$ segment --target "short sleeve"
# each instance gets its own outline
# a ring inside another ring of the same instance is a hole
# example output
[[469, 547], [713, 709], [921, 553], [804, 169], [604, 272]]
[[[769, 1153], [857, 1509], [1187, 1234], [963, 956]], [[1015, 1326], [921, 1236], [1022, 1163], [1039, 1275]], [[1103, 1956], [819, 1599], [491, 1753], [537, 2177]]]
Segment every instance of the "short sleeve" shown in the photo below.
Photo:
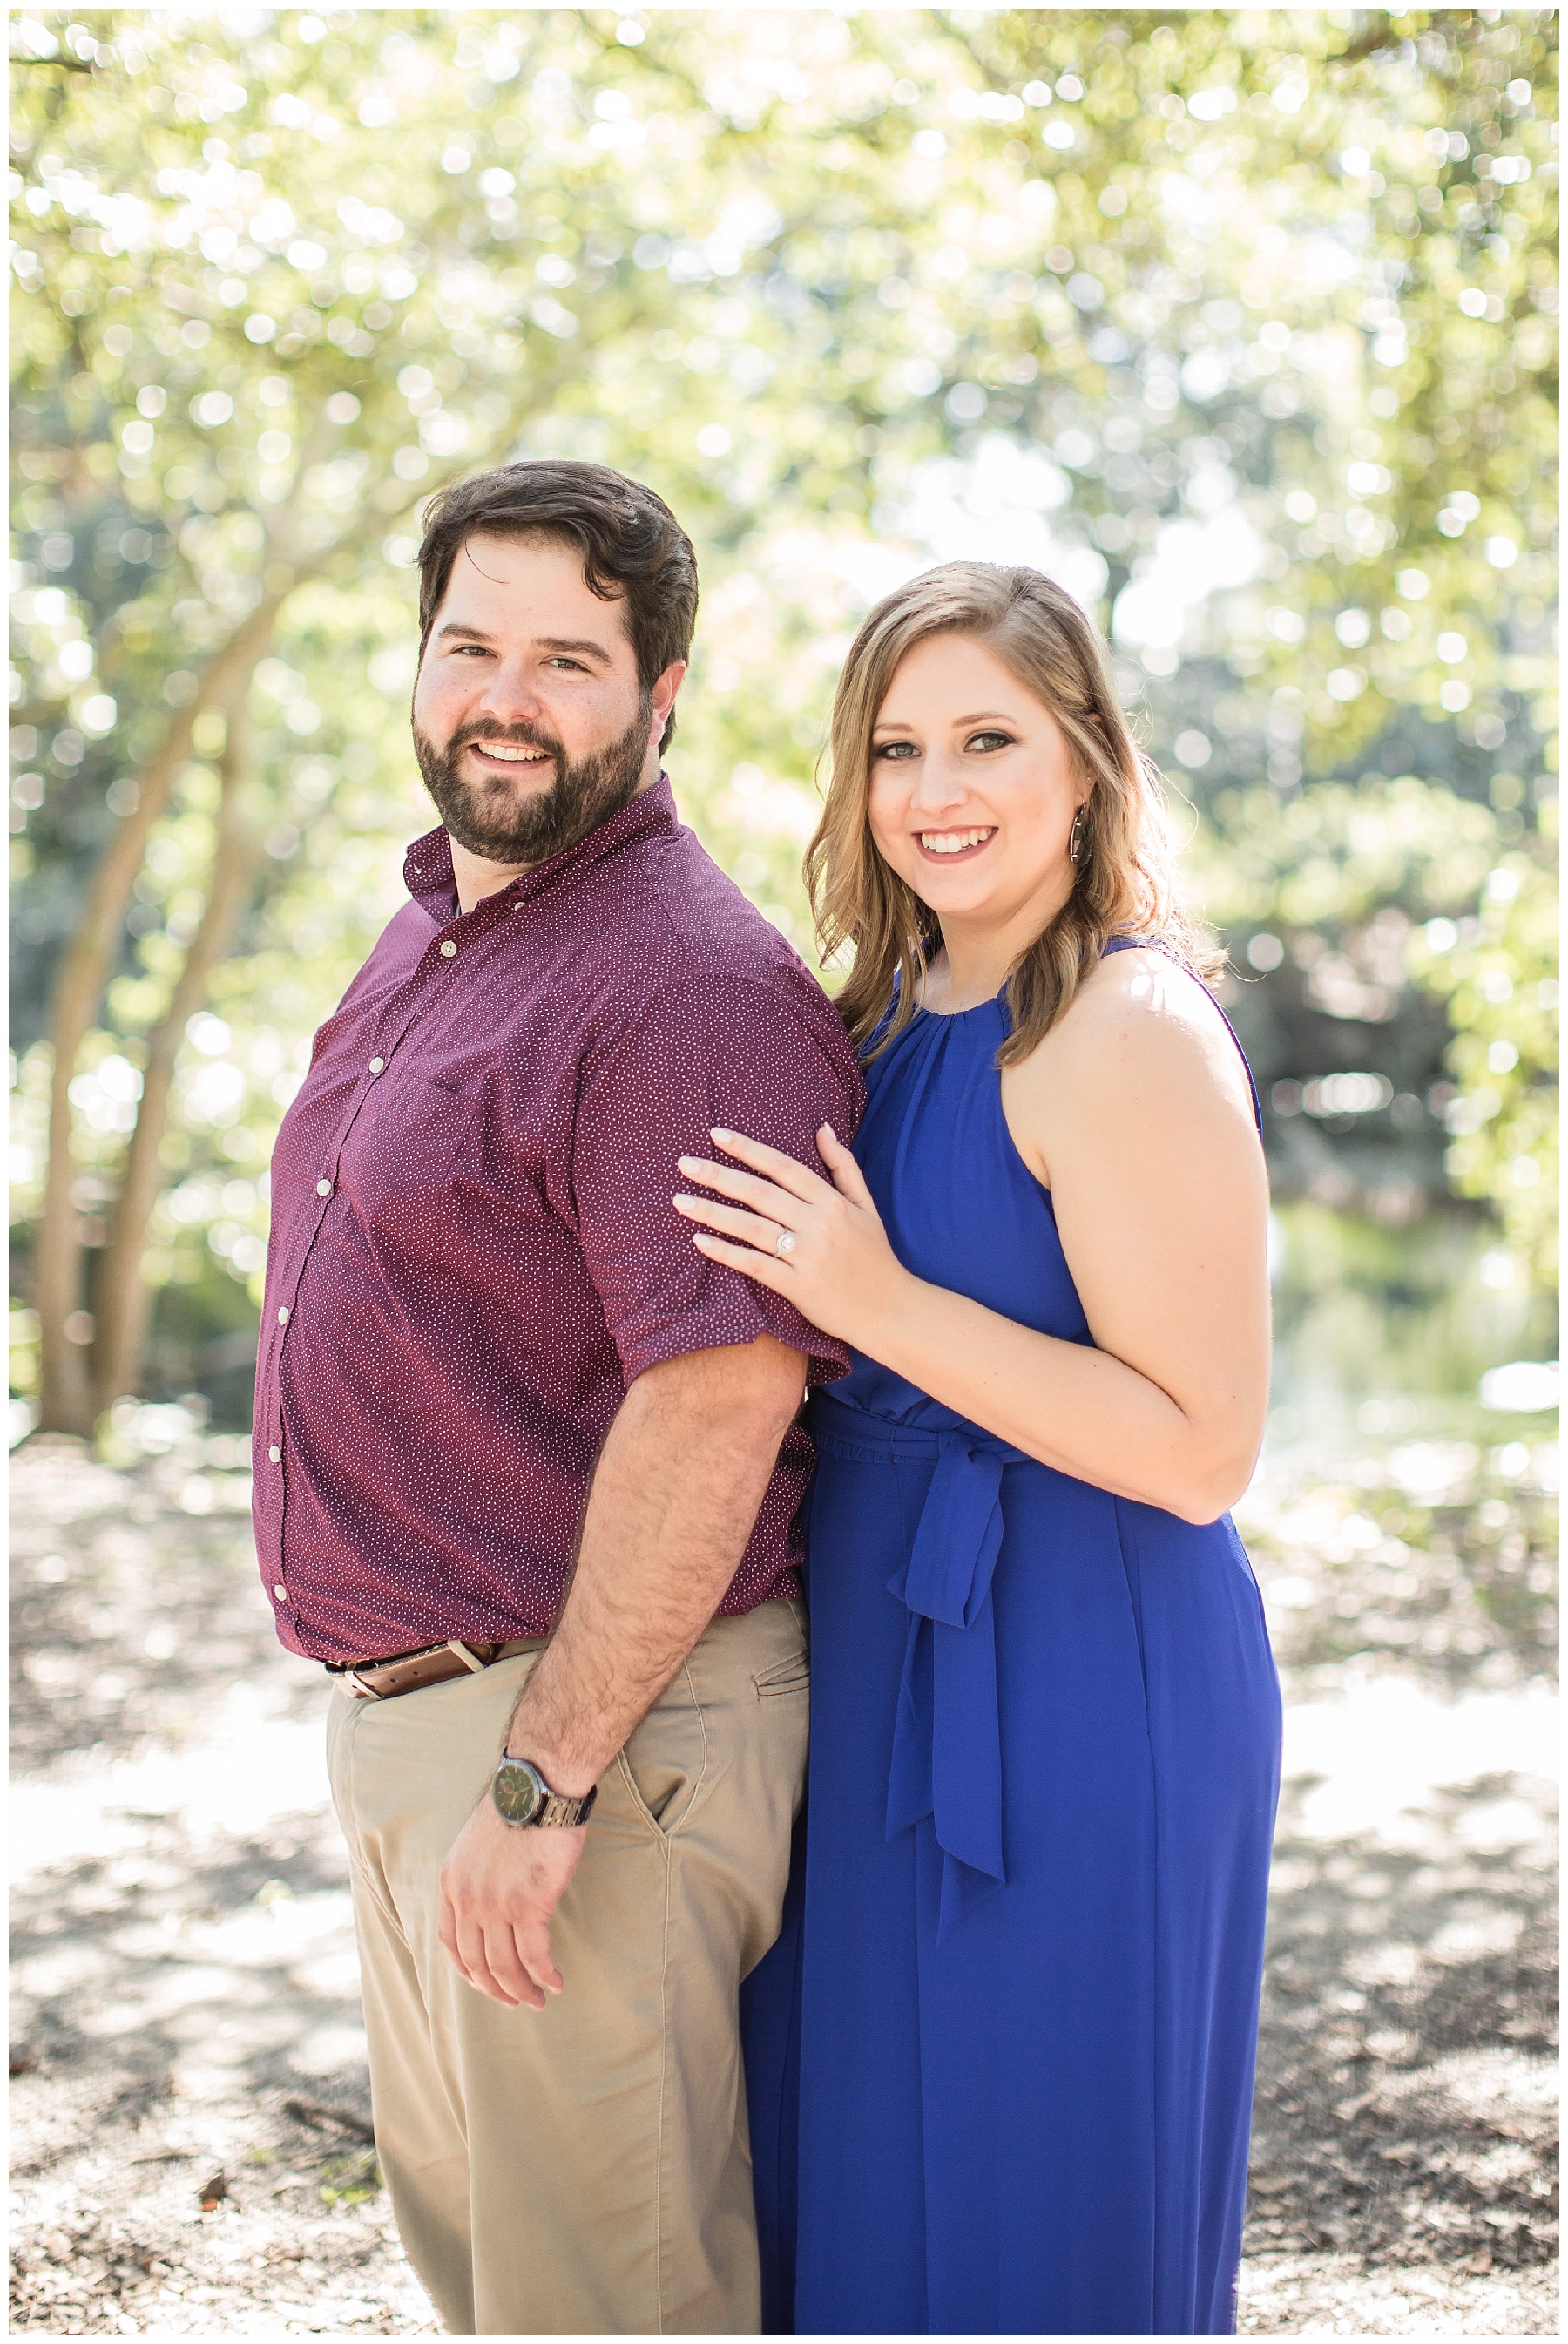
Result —
[[685, 1183], [677, 1167], [681, 1155], [713, 1156], [712, 1128], [730, 1128], [756, 1137], [820, 1171], [814, 1134], [827, 1121], [845, 1139], [854, 1137], [863, 1100], [858, 1065], [829, 1004], [794, 1003], [781, 988], [726, 974], [696, 977], [655, 997], [584, 1064], [577, 1109], [571, 1171], [578, 1240], [628, 1384], [651, 1365], [699, 1349], [749, 1343], [765, 1331], [807, 1356], [809, 1381], [826, 1382], [848, 1371], [849, 1349], [809, 1325], [782, 1297], [703, 1256], [671, 1199]]

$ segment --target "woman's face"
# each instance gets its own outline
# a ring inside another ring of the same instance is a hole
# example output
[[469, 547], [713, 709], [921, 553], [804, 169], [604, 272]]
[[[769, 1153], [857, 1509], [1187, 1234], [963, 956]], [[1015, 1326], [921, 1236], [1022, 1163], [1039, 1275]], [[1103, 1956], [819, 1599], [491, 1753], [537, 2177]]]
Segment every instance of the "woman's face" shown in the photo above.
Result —
[[886, 862], [943, 921], [1003, 925], [1032, 907], [1049, 919], [1070, 894], [1073, 873], [1067, 848], [1075, 813], [1090, 789], [1075, 769], [1068, 741], [1052, 715], [980, 638], [945, 633], [924, 639], [906, 655], [894, 674], [872, 732], [869, 818], [874, 843]]

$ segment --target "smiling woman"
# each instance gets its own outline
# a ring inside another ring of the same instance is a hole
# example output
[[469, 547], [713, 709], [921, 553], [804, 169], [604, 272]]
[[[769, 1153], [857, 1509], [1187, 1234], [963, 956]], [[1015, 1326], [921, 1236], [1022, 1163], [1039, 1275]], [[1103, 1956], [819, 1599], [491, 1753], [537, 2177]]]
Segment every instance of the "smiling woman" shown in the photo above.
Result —
[[[958, 875], [980, 861], [1006, 861], [1006, 913], [992, 932], [981, 998], [1008, 982], [1012, 1021], [1002, 1062], [1021, 1061], [1065, 1008], [1116, 929], [1156, 935], [1198, 975], [1216, 968], [1171, 891], [1159, 773], [1134, 744], [1117, 700], [1104, 649], [1077, 603], [1039, 571], [953, 562], [912, 582], [879, 606], [858, 637], [834, 703], [831, 788], [807, 863], [825, 948], [856, 954], [839, 1005], [858, 1042], [886, 1018], [895, 969], [899, 979], [886, 1040], [903, 1028], [925, 983], [945, 984], [945, 969], [923, 975], [942, 916], [990, 883]], [[958, 662], [970, 690], [936, 712]], [[998, 790], [1013, 809], [1005, 844], [997, 842]], [[953, 862], [957, 899], [935, 866]]]
[[[1133, 746], [1089, 621], [1039, 572], [951, 563], [910, 583], [874, 610], [853, 645], [834, 705], [832, 783], [809, 862], [824, 935], [858, 950], [839, 1005], [867, 1061], [867, 1109], [853, 1150], [819, 1132], [826, 1178], [742, 1134], [712, 1133], [728, 1162], [682, 1158], [698, 1249], [772, 1289], [853, 1349], [849, 1378], [808, 1402], [819, 1461], [809, 1521], [813, 1735], [802, 1918], [751, 1985], [749, 2070], [762, 2229], [796, 2288], [774, 2311], [798, 2332], [1225, 2333], [1232, 2330], [1281, 1709], [1258, 1591], [1225, 1510], [1244, 1490], [1261, 1435], [1267, 1388], [1266, 1180], [1247, 1068], [1195, 970], [1208, 964], [1171, 890], [1155, 774]], [[799, 2171], [779, 2167], [779, 2144], [799, 2138]]]

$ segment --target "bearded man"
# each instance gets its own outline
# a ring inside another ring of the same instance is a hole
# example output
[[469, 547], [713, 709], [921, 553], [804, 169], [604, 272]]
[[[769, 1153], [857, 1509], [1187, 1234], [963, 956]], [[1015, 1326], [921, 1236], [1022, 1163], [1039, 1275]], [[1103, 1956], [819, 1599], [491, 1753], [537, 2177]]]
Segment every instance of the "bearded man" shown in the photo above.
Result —
[[759, 2285], [737, 2014], [739, 1986], [777, 1935], [805, 1762], [808, 1676], [796, 1517], [812, 1460], [797, 1414], [807, 1382], [842, 1373], [848, 1358], [777, 1298], [700, 1255], [670, 1205], [682, 1153], [706, 1154], [714, 1127], [760, 1132], [806, 1163], [824, 1121], [849, 1136], [863, 1096], [841, 1025], [804, 966], [682, 827], [661, 765], [696, 618], [697, 565], [687, 536], [651, 490], [598, 465], [538, 460], [470, 478], [434, 500], [424, 539], [414, 749], [442, 823], [408, 850], [405, 904], [327, 1021], [278, 1138], [256, 1418], [256, 1523], [262, 1573], [282, 1642], [333, 1672], [327, 1763], [352, 1865], [377, 2146], [404, 2244], [451, 2332], [755, 2332]]

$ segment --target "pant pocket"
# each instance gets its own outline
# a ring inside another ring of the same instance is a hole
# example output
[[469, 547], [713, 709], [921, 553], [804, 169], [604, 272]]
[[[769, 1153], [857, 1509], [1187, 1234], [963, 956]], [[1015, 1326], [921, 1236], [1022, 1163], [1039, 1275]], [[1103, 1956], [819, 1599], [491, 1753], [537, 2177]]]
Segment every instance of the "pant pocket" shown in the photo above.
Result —
[[800, 1651], [753, 1674], [752, 1681], [759, 1701], [809, 1692], [810, 1681], [809, 1652], [803, 1647]]
[[663, 1838], [677, 1831], [689, 1814], [700, 1791], [707, 1765], [707, 1733], [689, 1668], [685, 1665], [634, 1732], [619, 1755], [618, 1765], [639, 1814]]
[[769, 1611], [787, 1609], [797, 1636], [785, 1654], [751, 1672], [751, 1682], [759, 1701], [809, 1693], [810, 1668], [809, 1615], [803, 1603], [788, 1598], [782, 1605], [766, 1607]]

